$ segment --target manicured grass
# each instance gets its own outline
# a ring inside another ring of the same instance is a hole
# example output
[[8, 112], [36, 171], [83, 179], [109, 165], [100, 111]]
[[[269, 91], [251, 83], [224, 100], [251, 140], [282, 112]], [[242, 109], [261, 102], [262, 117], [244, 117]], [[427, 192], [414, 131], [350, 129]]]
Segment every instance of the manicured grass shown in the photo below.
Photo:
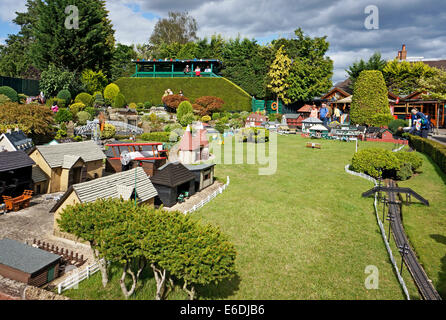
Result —
[[420, 174], [415, 176], [408, 181], [398, 182], [401, 187], [410, 187], [428, 200], [431, 205], [428, 207], [424, 206], [415, 199], [412, 200], [417, 203], [409, 206], [403, 206], [403, 222], [411, 244], [414, 248], [426, 272], [443, 299], [446, 299], [446, 176], [434, 162], [426, 155], [420, 154], [424, 159]]
[[[344, 166], [350, 162], [355, 150], [355, 143], [320, 140], [322, 150], [305, 148], [306, 141], [315, 141], [294, 135], [278, 137], [278, 168], [275, 174], [267, 176], [258, 176], [259, 165], [216, 165], [216, 177], [225, 180], [229, 175], [231, 183], [224, 192], [192, 215], [203, 222], [219, 226], [235, 245], [238, 253], [236, 264], [238, 274], [234, 279], [218, 285], [198, 289], [199, 299], [405, 299], [389, 260], [376, 220], [373, 208], [373, 198], [362, 198], [361, 193], [373, 187], [372, 183], [344, 172]], [[399, 185], [410, 185], [431, 201], [431, 207], [427, 208], [415, 205], [403, 210], [405, 224], [410, 238], [435, 285], [444, 285], [444, 276], [445, 200], [444, 175], [440, 177], [432, 164], [426, 159], [421, 174]], [[103, 289], [98, 274], [80, 284], [80, 289], [67, 291], [65, 295], [78, 299], [123, 299], [118, 283], [121, 270], [115, 269], [109, 288]], [[153, 299], [155, 292], [155, 284], [149, 268], [145, 273], [133, 299]], [[375, 265], [379, 271], [379, 290], [366, 290], [364, 283], [367, 276], [364, 271], [367, 265]], [[417, 290], [406, 269], [403, 274], [412, 299], [419, 298]], [[360, 149], [372, 147], [392, 148], [394, 144], [371, 142], [360, 142]], [[170, 299], [185, 299], [186, 295], [178, 290], [171, 295]], [[394, 255], [399, 264], [399, 254], [391, 240]]]
[[222, 109], [226, 111], [251, 111], [251, 96], [239, 87], [230, 81], [224, 78], [120, 78], [115, 83], [119, 86], [121, 91], [126, 98], [127, 102], [143, 103], [149, 101], [155, 104], [160, 104], [164, 91], [169, 88], [176, 94], [182, 89], [185, 95], [193, 102], [196, 99], [203, 96], [216, 96], [226, 101]]

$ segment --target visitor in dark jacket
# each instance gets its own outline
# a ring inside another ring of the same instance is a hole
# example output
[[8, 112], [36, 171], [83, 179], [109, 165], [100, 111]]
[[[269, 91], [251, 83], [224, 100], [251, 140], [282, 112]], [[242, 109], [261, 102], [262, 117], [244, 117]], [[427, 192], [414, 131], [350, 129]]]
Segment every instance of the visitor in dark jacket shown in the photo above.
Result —
[[414, 107], [411, 111], [412, 115], [412, 127], [409, 133], [418, 135], [424, 138], [427, 138], [428, 134], [430, 128], [429, 121], [426, 116], [415, 108]]

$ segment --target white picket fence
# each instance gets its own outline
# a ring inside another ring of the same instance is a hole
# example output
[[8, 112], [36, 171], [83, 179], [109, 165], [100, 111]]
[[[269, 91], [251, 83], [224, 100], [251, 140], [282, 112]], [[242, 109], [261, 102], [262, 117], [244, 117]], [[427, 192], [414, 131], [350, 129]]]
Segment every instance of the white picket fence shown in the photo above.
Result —
[[185, 211], [184, 214], [192, 213], [193, 212], [201, 208], [206, 204], [216, 197], [218, 195], [222, 193], [228, 187], [230, 183], [230, 179], [228, 175], [227, 177], [227, 181], [226, 184], [225, 184], [199, 203], [195, 205], [189, 210]]
[[84, 269], [81, 271], [75, 270], [73, 274], [58, 284], [58, 294], [60, 294], [64, 291], [74, 287], [76, 286], [82, 281], [88, 278], [99, 270], [99, 264], [100, 263], [96, 262], [94, 264], [90, 265], [89, 265]]

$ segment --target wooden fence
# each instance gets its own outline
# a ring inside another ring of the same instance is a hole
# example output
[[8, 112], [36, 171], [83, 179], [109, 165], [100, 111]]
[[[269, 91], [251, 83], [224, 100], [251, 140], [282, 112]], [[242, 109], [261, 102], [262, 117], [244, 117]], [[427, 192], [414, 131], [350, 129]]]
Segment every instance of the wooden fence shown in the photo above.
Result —
[[218, 195], [222, 193], [228, 187], [230, 183], [230, 179], [228, 175], [227, 178], [227, 182], [223, 186], [218, 189], [213, 193], [199, 203], [195, 205], [189, 210], [185, 211], [184, 214], [192, 213], [193, 212], [201, 208], [206, 204], [216, 197]]
[[99, 270], [99, 264], [100, 263], [96, 262], [94, 264], [90, 265], [89, 265], [84, 269], [81, 271], [75, 270], [73, 275], [72, 275], [68, 277], [63, 281], [58, 284], [58, 294], [60, 294], [64, 291], [77, 286], [80, 282], [88, 278]]

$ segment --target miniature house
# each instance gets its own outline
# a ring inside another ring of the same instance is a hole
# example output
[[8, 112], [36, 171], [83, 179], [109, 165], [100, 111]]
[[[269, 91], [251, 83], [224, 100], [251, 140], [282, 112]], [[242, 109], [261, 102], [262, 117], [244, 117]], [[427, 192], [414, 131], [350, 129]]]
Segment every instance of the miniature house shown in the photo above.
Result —
[[184, 165], [187, 169], [193, 173], [195, 177], [195, 191], [198, 192], [208, 187], [214, 183], [214, 172], [215, 164], [201, 164], [199, 165]]
[[72, 185], [68, 190], [50, 211], [54, 213], [54, 235], [74, 240], [72, 236], [61, 232], [58, 227], [57, 221], [60, 217], [61, 213], [66, 206], [81, 203], [93, 202], [99, 199], [114, 198], [122, 198], [125, 200], [134, 199], [136, 195], [137, 203], [141, 204], [154, 205], [155, 197], [157, 196], [157, 192], [153, 185], [141, 167], [118, 173], [90, 181]]
[[61, 260], [61, 256], [34, 247], [17, 241], [5, 238], [5, 239], [0, 240], [0, 275], [10, 279], [22, 282], [30, 285], [39, 287], [49, 282], [58, 277], [59, 271], [59, 265]]
[[309, 133], [312, 126], [318, 125], [322, 125], [324, 123], [320, 119], [312, 117], [313, 118], [308, 118], [302, 121], [302, 132], [305, 133]]
[[323, 135], [327, 135], [329, 130], [324, 126], [320, 124], [316, 124], [316, 125], [310, 127], [309, 129], [309, 133], [313, 135], [321, 137]]
[[90, 180], [102, 177], [103, 173], [103, 161], [106, 157], [97, 144], [92, 141], [68, 143], [54, 145], [38, 146], [30, 152], [30, 156], [36, 163], [49, 179], [48, 188], [40, 192], [44, 193], [50, 193], [66, 191], [71, 185]]
[[24, 151], [14, 151], [12, 152], [0, 152], [0, 202], [3, 195], [8, 196], [18, 196], [22, 194], [24, 190], [32, 190], [32, 168], [35, 163]]
[[186, 192], [190, 195], [195, 194], [195, 175], [179, 162], [170, 162], [158, 169], [150, 179], [158, 193], [158, 197], [155, 201], [156, 206], [162, 204], [166, 207], [170, 207], [176, 204], [179, 195]]
[[33, 143], [32, 139], [28, 138], [25, 133], [17, 128], [13, 132], [8, 128], [7, 132], [0, 135], [0, 152], [5, 151], [27, 151], [33, 147]]
[[195, 163], [201, 161], [205, 161], [209, 159], [209, 143], [207, 137], [207, 131], [201, 127], [194, 135], [192, 134], [189, 126], [188, 126], [181, 140], [179, 148], [179, 160], [181, 163], [190, 164]]
[[245, 127], [257, 127], [261, 126], [262, 123], [267, 121], [268, 120], [266, 116], [259, 113], [251, 113], [247, 118], [245, 123]]

